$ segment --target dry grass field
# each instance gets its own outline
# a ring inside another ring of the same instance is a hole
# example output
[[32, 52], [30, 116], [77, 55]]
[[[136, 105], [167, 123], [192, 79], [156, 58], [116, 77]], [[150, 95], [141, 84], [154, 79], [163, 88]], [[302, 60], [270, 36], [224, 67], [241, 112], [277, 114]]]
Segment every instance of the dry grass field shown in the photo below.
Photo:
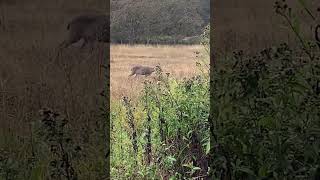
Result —
[[[111, 99], [118, 99], [123, 96], [127, 96], [134, 98], [138, 95], [139, 91], [142, 87], [143, 81], [146, 79], [151, 79], [154, 77], [154, 73], [148, 77], [141, 76], [136, 78], [134, 76], [128, 77], [131, 72], [131, 68], [135, 65], [144, 65], [153, 67], [160, 64], [163, 71], [169, 73], [173, 76], [179, 78], [189, 77], [193, 75], [196, 71], [196, 64], [197, 60], [201, 59], [204, 54], [204, 48], [200, 45], [194, 45], [190, 46], [186, 45], [177, 45], [173, 46], [165, 45], [154, 46], [142, 45], [135, 45], [131, 46], [127, 45], [111, 45], [110, 58], [111, 56], [111, 75], [110, 79], [111, 83]], [[194, 52], [201, 52], [198, 55]]]
[[[106, 83], [103, 78], [98, 76], [98, 59], [106, 61], [106, 53], [108, 53], [108, 45], [99, 44], [98, 49], [91, 52], [87, 49], [80, 50], [76, 45], [58, 53], [57, 48], [67, 35], [67, 24], [71, 19], [80, 14], [90, 12], [99, 12], [103, 13], [107, 11], [106, 1], [91, 1], [87, 0], [73, 1], [26, 0], [22, 1], [0, 1], [0, 136], [0, 148], [1, 158], [9, 158], [14, 165], [0, 163], [6, 173], [17, 168], [18, 172], [10, 173], [11, 179], [28, 179], [38, 166], [44, 170], [37, 177], [32, 179], [48, 179], [43, 175], [51, 173], [47, 166], [52, 159], [50, 145], [42, 146], [48, 142], [39, 135], [39, 126], [43, 125], [43, 118], [38, 111], [43, 108], [49, 108], [67, 119], [66, 131], [70, 134], [73, 143], [80, 145], [85, 155], [78, 158], [76, 170], [80, 179], [93, 179], [97, 176], [102, 177], [108, 173], [103, 173], [104, 163], [105, 143], [106, 139], [101, 135], [106, 128], [102, 124], [107, 120], [102, 114], [102, 104], [103, 98], [100, 94]], [[34, 162], [28, 162], [32, 157]], [[1, 171], [0, 180], [3, 173]]]
[[82, 51], [75, 47], [71, 47], [65, 50], [58, 57], [57, 50], [58, 45], [63, 41], [67, 34], [66, 26], [69, 20], [79, 14], [87, 12], [102, 12], [107, 11], [103, 8], [105, 1], [98, 1], [94, 2], [85, 0], [76, 3], [63, 1], [37, 1], [0, 1], [0, 64], [0, 76], [1, 128], [3, 133], [9, 129], [21, 133], [28, 131], [30, 122], [36, 120], [38, 110], [43, 107], [50, 107], [68, 115], [72, 123], [79, 125], [79, 121], [89, 122], [97, 110], [97, 100], [104, 84], [102, 80], [98, 78], [98, 58], [101, 58], [101, 50], [97, 50], [92, 53], [86, 50]]

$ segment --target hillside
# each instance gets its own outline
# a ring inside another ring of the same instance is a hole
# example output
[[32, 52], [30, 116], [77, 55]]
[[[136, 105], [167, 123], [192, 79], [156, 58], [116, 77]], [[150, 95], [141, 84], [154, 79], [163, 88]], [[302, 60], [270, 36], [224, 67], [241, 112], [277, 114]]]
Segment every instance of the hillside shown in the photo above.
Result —
[[192, 36], [201, 34], [203, 27], [209, 23], [210, 17], [210, 0], [192, 0], [188, 1], [180, 0], [157, 0], [153, 1], [147, 0], [138, 1], [120, 0], [111, 0], [111, 42], [136, 43], [159, 43], [163, 42], [168, 43], [176, 43], [184, 37]]

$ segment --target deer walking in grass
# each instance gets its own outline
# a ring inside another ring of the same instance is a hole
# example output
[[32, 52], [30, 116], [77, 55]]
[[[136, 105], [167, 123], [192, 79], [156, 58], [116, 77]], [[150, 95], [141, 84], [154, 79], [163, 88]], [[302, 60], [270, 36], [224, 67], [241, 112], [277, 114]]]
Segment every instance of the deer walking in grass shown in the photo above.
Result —
[[110, 32], [109, 27], [109, 18], [108, 16], [99, 14], [100, 15], [80, 15], [74, 18], [68, 23], [67, 28], [69, 32], [67, 39], [63, 41], [60, 45], [61, 48], [66, 48], [75, 43], [83, 39], [83, 43], [80, 48], [82, 48], [88, 44], [90, 43], [91, 44], [95, 42], [100, 42], [109, 43], [109, 36]]
[[[109, 16], [102, 14], [89, 14], [87, 15], [81, 15], [77, 16], [70, 21], [67, 26], [68, 34], [67, 38], [59, 45], [59, 49], [61, 50], [67, 48], [71, 45], [81, 40], [83, 40], [83, 42], [81, 46], [81, 49], [87, 45], [90, 44], [91, 48], [91, 52], [93, 49], [93, 43], [98, 42], [106, 43], [110, 43], [109, 37], [110, 35], [110, 23]], [[101, 76], [102, 58], [100, 54], [99, 56], [99, 65], [98, 63], [99, 69], [99, 76]]]
[[131, 68], [131, 74], [128, 76], [130, 77], [134, 75], [135, 75], [135, 77], [139, 76], [140, 75], [144, 75], [146, 77], [150, 75], [157, 70], [156, 69], [156, 68], [160, 68], [160, 66], [151, 67], [138, 65]]

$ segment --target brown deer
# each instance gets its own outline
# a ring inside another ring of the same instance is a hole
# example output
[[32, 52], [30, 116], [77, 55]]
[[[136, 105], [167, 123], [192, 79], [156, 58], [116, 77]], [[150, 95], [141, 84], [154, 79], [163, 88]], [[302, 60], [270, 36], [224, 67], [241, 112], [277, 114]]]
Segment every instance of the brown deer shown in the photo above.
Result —
[[82, 49], [86, 44], [90, 43], [97, 42], [95, 41], [109, 43], [110, 27], [109, 23], [110, 21], [108, 16], [107, 15], [99, 14], [92, 14], [90, 15], [80, 15], [74, 18], [68, 23], [67, 28], [69, 32], [67, 39], [63, 41], [60, 45], [61, 48], [66, 48], [72, 44], [73, 44], [83, 39], [84, 41], [81, 47]]
[[157, 70], [156, 69], [156, 68], [160, 68], [160, 66], [158, 65], [154, 67], [151, 67], [138, 65], [131, 68], [131, 75], [130, 73], [129, 77], [135, 75], [136, 78], [139, 75], [144, 75], [146, 77], [150, 75]]
[[[110, 23], [109, 16], [102, 14], [89, 14], [85, 15], [81, 15], [77, 16], [70, 21], [67, 26], [68, 34], [67, 38], [60, 44], [59, 49], [60, 50], [64, 49], [77, 42], [83, 39], [83, 42], [81, 46], [81, 49], [88, 44], [90, 44], [91, 48], [91, 53], [93, 50], [93, 43], [96, 42], [110, 43], [110, 38], [109, 40], [110, 32]], [[99, 71], [99, 76], [101, 76], [102, 56], [100, 56], [98, 65]]]

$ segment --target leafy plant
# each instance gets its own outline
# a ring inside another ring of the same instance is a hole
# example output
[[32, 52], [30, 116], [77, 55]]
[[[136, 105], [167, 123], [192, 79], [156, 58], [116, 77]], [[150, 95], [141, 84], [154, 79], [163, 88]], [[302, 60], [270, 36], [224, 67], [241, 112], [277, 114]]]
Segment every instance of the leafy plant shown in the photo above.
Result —
[[314, 40], [304, 39], [301, 33], [298, 21], [293, 15], [292, 9], [283, 1], [276, 1], [275, 6], [276, 12], [285, 19], [291, 29], [297, 36], [300, 49], [294, 49], [285, 43], [281, 44], [277, 47], [267, 48], [254, 56], [246, 56], [243, 51], [234, 52], [234, 57], [217, 61], [211, 77], [211, 94], [214, 101], [211, 105], [211, 111], [210, 122], [212, 123], [211, 134], [213, 138], [211, 153], [212, 157], [211, 172], [212, 179], [306, 179], [317, 176], [315, 172], [319, 171], [320, 135], [320, 126], [319, 122], [320, 116], [319, 86], [320, 62], [319, 51]]
[[125, 96], [123, 104], [119, 104], [113, 103], [112, 112], [112, 131], [111, 135], [113, 144], [111, 154], [113, 154], [112, 163], [111, 177], [118, 179], [134, 178], [139, 179], [148, 179], [185, 178], [207, 177], [208, 167], [208, 152], [210, 144], [208, 119], [209, 109], [209, 99], [208, 95], [209, 83], [208, 66], [205, 61], [196, 63], [200, 71], [198, 75], [181, 80], [173, 78], [169, 73], [165, 73], [159, 68], [156, 69], [156, 76], [154, 80], [144, 82], [144, 89], [140, 92], [140, 97], [136, 103], [132, 102]]

